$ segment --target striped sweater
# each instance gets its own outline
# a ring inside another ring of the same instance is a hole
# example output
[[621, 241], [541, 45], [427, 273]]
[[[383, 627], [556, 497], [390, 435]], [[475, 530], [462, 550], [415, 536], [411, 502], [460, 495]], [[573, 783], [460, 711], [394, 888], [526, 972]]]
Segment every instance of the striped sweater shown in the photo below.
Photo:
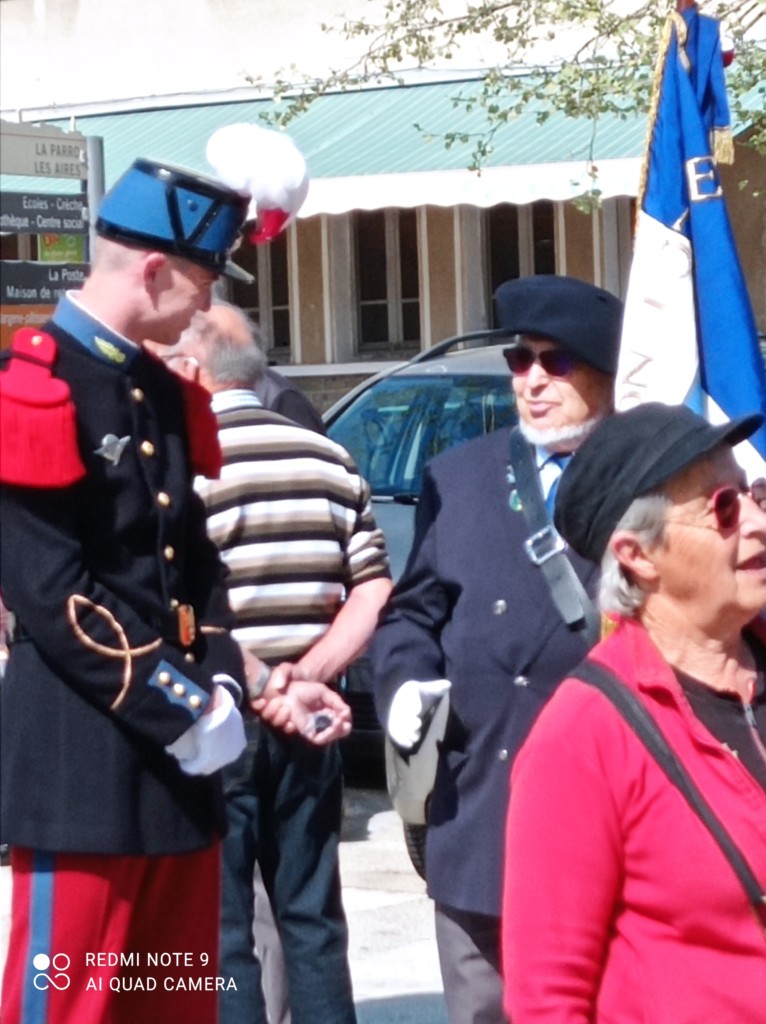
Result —
[[233, 388], [212, 397], [224, 459], [220, 480], [197, 479], [195, 485], [208, 510], [208, 530], [229, 569], [229, 596], [236, 619], [235, 638], [268, 663], [298, 659], [327, 631], [349, 590], [367, 580], [391, 575], [384, 538], [372, 515], [369, 488], [346, 450], [328, 438], [304, 428], [263, 407], [252, 392]]

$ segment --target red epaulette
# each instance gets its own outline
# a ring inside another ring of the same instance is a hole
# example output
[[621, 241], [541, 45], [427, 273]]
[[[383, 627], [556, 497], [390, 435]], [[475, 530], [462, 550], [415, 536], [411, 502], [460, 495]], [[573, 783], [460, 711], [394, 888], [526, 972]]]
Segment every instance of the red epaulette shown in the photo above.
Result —
[[14, 335], [8, 369], [0, 374], [0, 481], [9, 484], [43, 488], [68, 486], [83, 478], [86, 472], [78, 449], [75, 414], [68, 383], [53, 376], [52, 369], [57, 356], [56, 342], [50, 335], [33, 328], [21, 328]]
[[179, 377], [183, 390], [185, 409], [185, 417], [190, 459], [194, 472], [210, 479], [218, 479], [222, 468], [223, 458], [218, 435], [218, 425], [216, 417], [211, 407], [211, 394], [204, 386], [187, 378]]

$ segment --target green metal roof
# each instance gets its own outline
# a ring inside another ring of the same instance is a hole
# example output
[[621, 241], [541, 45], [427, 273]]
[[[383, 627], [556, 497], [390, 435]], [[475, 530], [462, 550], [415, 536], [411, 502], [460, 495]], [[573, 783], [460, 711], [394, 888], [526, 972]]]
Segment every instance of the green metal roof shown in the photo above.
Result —
[[[481, 88], [478, 81], [445, 82], [385, 87], [331, 94], [319, 98], [289, 124], [288, 130], [305, 155], [313, 181], [395, 175], [440, 174], [444, 172], [464, 172], [471, 159], [472, 144], [458, 144], [446, 149], [441, 137], [446, 132], [463, 132], [478, 136], [487, 125], [481, 108], [470, 111], [455, 103], [456, 96], [476, 96]], [[210, 171], [203, 154], [208, 137], [219, 127], [244, 121], [256, 122], [275, 110], [275, 104], [267, 99], [96, 114], [49, 121], [57, 126], [104, 139], [106, 187], [110, 186], [137, 155], [159, 159], [202, 171]], [[537, 123], [538, 106], [534, 105], [496, 130], [491, 153], [483, 164], [486, 169], [537, 167], [542, 164], [583, 164], [591, 157], [597, 162], [640, 159], [644, 144], [645, 118], [633, 116], [623, 119], [611, 114], [602, 116], [595, 127], [590, 121], [553, 114], [542, 124]], [[44, 179], [2, 177], [2, 187], [19, 191], [61, 191]], [[67, 192], [78, 187], [69, 183]]]

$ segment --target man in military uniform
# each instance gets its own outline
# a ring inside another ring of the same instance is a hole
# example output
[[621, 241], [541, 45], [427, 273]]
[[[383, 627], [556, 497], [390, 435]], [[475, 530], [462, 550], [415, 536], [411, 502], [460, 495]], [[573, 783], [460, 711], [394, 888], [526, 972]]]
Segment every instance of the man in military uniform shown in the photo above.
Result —
[[[376, 705], [392, 739], [403, 749], [415, 748], [436, 695], [450, 688], [450, 710], [430, 805], [426, 850], [426, 874], [429, 893], [435, 901], [436, 933], [449, 1017], [452, 1024], [499, 1024], [504, 1021], [499, 956], [503, 832], [510, 765], [536, 716], [560, 680], [587, 652], [580, 631], [568, 627], [554, 603], [545, 574], [530, 558], [525, 542], [530, 532], [509, 463], [510, 430], [500, 430], [441, 454], [426, 467], [411, 555], [370, 651], [374, 664]], [[601, 289], [571, 278], [539, 276], [504, 283], [495, 295], [498, 325], [517, 338], [506, 351], [523, 439], [530, 445], [531, 474], [539, 477], [542, 498], [550, 496], [561, 471], [560, 460], [574, 452], [597, 422], [611, 411], [622, 307], [618, 299]], [[592, 591], [596, 581], [596, 567], [573, 554], [571, 563], [583, 585]]]
[[226, 824], [218, 768], [236, 758], [245, 745], [242, 721], [231, 694], [245, 681], [241, 653], [227, 632], [230, 614], [218, 551], [207, 538], [204, 509], [190, 486], [195, 472], [216, 475], [220, 458], [207, 396], [185, 385], [141, 345], [145, 338], [173, 344], [196, 311], [209, 308], [212, 286], [220, 274], [245, 275], [227, 259], [247, 216], [248, 199], [216, 181], [150, 161], [138, 160], [106, 196], [99, 210], [92, 270], [81, 291], [64, 296], [43, 331], [19, 331], [0, 381], [3, 445], [0, 458], [3, 597], [15, 617], [8, 667], [2, 687], [2, 840], [11, 845], [15, 905], [2, 1002], [6, 1024], [37, 1020], [53, 1024], [185, 1020], [215, 1022], [218, 924], [218, 841]]

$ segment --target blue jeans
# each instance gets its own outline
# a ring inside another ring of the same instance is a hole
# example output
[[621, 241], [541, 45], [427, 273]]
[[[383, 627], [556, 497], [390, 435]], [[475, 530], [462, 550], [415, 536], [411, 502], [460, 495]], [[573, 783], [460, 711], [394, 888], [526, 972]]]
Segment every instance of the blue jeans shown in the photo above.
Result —
[[222, 850], [221, 977], [233, 977], [237, 988], [222, 992], [219, 999], [220, 1024], [266, 1024], [267, 1017], [261, 987], [261, 970], [253, 949], [253, 871], [257, 860], [272, 904], [286, 963], [292, 1024], [356, 1024], [348, 959], [348, 931], [342, 903], [338, 859], [338, 848], [342, 809], [342, 778], [340, 754], [336, 744], [316, 748], [300, 738], [275, 732], [254, 719], [246, 720], [247, 748], [239, 759], [223, 771], [229, 828]]

